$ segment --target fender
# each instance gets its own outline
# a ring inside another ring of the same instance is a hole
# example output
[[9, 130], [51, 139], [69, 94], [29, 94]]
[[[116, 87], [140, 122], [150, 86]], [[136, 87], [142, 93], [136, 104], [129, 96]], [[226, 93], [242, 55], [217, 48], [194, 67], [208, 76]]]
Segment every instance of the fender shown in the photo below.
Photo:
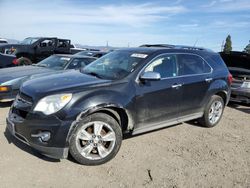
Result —
[[78, 115], [76, 119], [71, 125], [69, 129], [68, 134], [66, 138], [66, 142], [68, 145], [71, 136], [73, 132], [76, 127], [78, 122], [82, 119], [88, 117], [88, 115], [93, 114], [91, 113], [97, 112], [102, 110], [106, 110], [109, 111], [109, 109], [114, 108], [123, 109], [126, 114], [128, 118], [128, 121], [127, 130], [125, 131], [129, 132], [133, 130], [134, 121], [132, 117], [132, 115], [129, 111], [124, 108], [123, 107], [122, 105], [113, 103], [103, 103], [96, 106], [92, 107], [91, 107], [83, 111]]
[[17, 53], [16, 56], [18, 58], [24, 57], [29, 59], [29, 60], [33, 62], [34, 58], [33, 58], [32, 54], [28, 53]]
[[223, 98], [226, 105], [227, 104], [229, 100], [230, 96], [230, 88], [229, 88], [227, 83], [226, 80], [218, 79], [217, 79], [213, 81], [210, 86], [208, 90], [207, 96], [206, 99], [205, 104], [207, 104], [211, 97], [211, 96], [219, 93], [223, 93], [224, 98], [223, 96]]

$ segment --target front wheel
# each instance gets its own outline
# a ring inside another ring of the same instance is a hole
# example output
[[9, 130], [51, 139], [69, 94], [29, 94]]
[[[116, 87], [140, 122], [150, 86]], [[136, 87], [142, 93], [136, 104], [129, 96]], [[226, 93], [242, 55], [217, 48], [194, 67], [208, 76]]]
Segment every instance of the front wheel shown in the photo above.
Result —
[[199, 119], [200, 124], [204, 126], [205, 127], [213, 127], [218, 124], [222, 117], [223, 111], [224, 111], [224, 107], [225, 105], [223, 100], [222, 97], [218, 96], [219, 95], [215, 95], [213, 96], [212, 96], [205, 109], [203, 117]]
[[17, 65], [20, 66], [27, 65], [31, 65], [32, 63], [32, 62], [29, 58], [23, 57], [21, 57], [17, 59]]
[[120, 126], [116, 120], [110, 116], [106, 114], [102, 113], [95, 113], [79, 121], [70, 139], [69, 147], [70, 153], [75, 160], [81, 164], [86, 165], [99, 165], [105, 163], [114, 158], [117, 153], [118, 152], [122, 142], [122, 131]]

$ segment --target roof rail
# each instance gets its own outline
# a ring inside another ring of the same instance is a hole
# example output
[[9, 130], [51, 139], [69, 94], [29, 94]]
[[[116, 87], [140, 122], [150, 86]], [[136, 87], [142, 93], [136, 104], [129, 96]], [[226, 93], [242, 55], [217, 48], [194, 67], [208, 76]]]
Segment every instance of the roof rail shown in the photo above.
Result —
[[138, 47], [155, 47], [166, 48], [175, 49], [179, 49], [194, 50], [201, 50], [212, 51], [205, 48], [192, 46], [178, 45], [162, 44], [145, 44]]

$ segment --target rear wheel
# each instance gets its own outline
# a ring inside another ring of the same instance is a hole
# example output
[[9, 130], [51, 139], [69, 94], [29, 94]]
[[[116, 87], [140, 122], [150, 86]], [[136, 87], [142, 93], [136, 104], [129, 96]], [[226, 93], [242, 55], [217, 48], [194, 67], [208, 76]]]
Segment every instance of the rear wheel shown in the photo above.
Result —
[[114, 158], [117, 153], [118, 152], [122, 142], [122, 131], [120, 126], [116, 120], [110, 116], [106, 114], [102, 113], [95, 113], [79, 121], [70, 139], [69, 147], [71, 155], [75, 160], [81, 164], [88, 165], [99, 165], [105, 163]]
[[32, 62], [29, 58], [23, 57], [21, 57], [17, 59], [18, 64], [16, 65], [20, 66], [27, 65], [31, 65], [32, 63]]
[[205, 109], [203, 117], [199, 119], [200, 124], [204, 126], [205, 127], [213, 127], [218, 124], [222, 116], [224, 109], [224, 103], [223, 99], [219, 96], [217, 95], [213, 95], [215, 96], [212, 96]]

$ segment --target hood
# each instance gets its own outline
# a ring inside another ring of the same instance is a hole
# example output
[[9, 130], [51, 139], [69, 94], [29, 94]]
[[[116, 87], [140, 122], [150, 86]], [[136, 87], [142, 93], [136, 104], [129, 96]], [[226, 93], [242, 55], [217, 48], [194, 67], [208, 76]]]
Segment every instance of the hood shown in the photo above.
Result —
[[27, 77], [32, 75], [45, 73], [54, 72], [55, 72], [55, 70], [42, 67], [34, 66], [16, 66], [18, 67], [14, 67], [8, 68], [0, 69], [0, 84], [2, 84], [4, 82], [19, 78], [23, 77]]
[[42, 96], [48, 95], [51, 93], [68, 92], [72, 92], [76, 90], [88, 87], [96, 86], [105, 84], [109, 84], [112, 82], [109, 80], [104, 80], [96, 78], [96, 77], [84, 74], [79, 71], [75, 70], [71, 70], [71, 71], [64, 72], [60, 74], [53, 74], [45, 77], [41, 77], [26, 81], [22, 86], [21, 88], [21, 92], [25, 93], [25, 94], [34, 98], [36, 98]]
[[249, 80], [250, 78], [250, 70], [248, 69], [241, 68], [235, 67], [228, 67], [228, 68], [230, 72], [233, 76], [244, 76], [248, 78]]

